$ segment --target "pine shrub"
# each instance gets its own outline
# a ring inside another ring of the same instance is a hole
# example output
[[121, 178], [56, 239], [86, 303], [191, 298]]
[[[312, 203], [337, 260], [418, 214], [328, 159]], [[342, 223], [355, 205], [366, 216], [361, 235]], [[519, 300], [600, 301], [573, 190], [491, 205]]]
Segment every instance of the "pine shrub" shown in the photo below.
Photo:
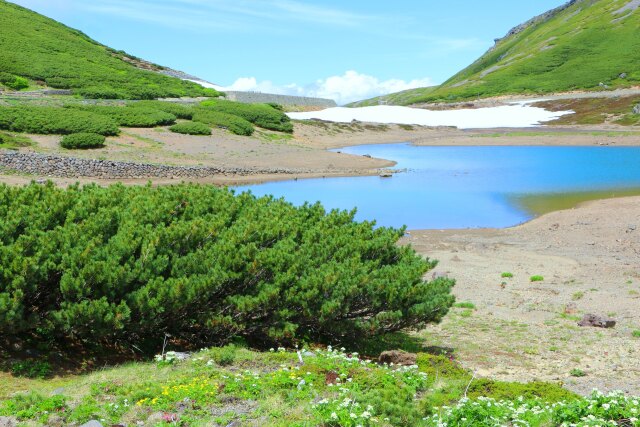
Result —
[[240, 117], [230, 114], [210, 110], [202, 108], [197, 108], [193, 115], [193, 121], [202, 123], [224, 129], [226, 129], [231, 132], [238, 135], [249, 136], [254, 133], [255, 129], [251, 123]]
[[83, 149], [100, 148], [104, 146], [105, 140], [105, 136], [91, 133], [77, 133], [63, 136], [61, 143], [61, 147], [68, 149]]
[[119, 133], [118, 125], [114, 120], [108, 117], [87, 111], [39, 106], [20, 106], [18, 107], [0, 107], [0, 129], [9, 131], [39, 134], [53, 134], [92, 133], [108, 136], [113, 136]]
[[231, 101], [221, 100], [209, 100], [201, 103], [202, 107], [215, 111], [234, 115], [240, 117], [257, 126], [266, 129], [283, 132], [293, 133], [293, 126], [288, 116], [283, 112], [267, 104], [245, 104]]
[[186, 122], [173, 125], [170, 129], [171, 131], [176, 133], [192, 135], [211, 135], [212, 133], [211, 128], [203, 123], [195, 122]]
[[16, 90], [20, 90], [28, 88], [29, 84], [28, 80], [22, 77], [7, 73], [3, 72], [0, 72], [0, 84], [1, 84], [11, 89]]
[[119, 126], [130, 127], [151, 127], [174, 124], [177, 117], [172, 114], [151, 107], [139, 106], [135, 104], [126, 106], [106, 106], [102, 105], [86, 106], [80, 106], [76, 105], [68, 106], [67, 109], [79, 110], [96, 114], [108, 117], [115, 121]]
[[166, 333], [186, 344], [198, 345], [228, 342], [232, 337], [243, 337], [254, 343], [292, 342], [303, 339], [343, 340], [356, 336], [371, 336], [439, 321], [448, 311], [454, 299], [450, 292], [454, 282], [443, 277], [427, 283], [422, 277], [437, 264], [416, 254], [413, 249], [395, 244], [405, 230], [374, 226], [374, 222], [354, 222], [354, 212], [336, 211], [327, 212], [318, 204], [296, 207], [280, 199], [233, 193], [229, 190], [189, 184], [156, 188], [116, 185], [106, 188], [95, 185], [62, 189], [51, 184], [20, 187], [0, 185], [0, 336], [96, 345], [132, 344], [155, 347]]

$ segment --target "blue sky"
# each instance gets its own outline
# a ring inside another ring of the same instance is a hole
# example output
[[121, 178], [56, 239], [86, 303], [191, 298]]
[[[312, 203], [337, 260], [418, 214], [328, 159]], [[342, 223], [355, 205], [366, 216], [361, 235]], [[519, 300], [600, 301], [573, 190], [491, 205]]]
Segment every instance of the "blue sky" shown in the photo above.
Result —
[[564, 0], [537, 0], [533, 2], [514, 2], [510, 0], [487, 0], [480, 2], [468, 0], [397, 0], [393, 1], [279, 0], [11, 0], [81, 30], [102, 43], [157, 63], [188, 72], [224, 87], [336, 98], [341, 103], [408, 88], [440, 83], [476, 59], [493, 44], [493, 39], [502, 36], [512, 27], [538, 14], [562, 4]]

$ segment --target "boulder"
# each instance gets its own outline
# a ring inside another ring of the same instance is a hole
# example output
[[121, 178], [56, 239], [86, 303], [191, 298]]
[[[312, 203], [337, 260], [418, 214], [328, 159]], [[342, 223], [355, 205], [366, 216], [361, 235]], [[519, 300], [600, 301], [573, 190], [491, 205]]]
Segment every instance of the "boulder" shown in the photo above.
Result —
[[103, 427], [103, 426], [99, 421], [95, 420], [91, 420], [86, 423], [81, 425], [80, 427]]
[[639, 104], [635, 106], [632, 111], [634, 115], [635, 114], [640, 114], [640, 104]]
[[580, 322], [578, 322], [578, 326], [585, 327], [611, 328], [615, 327], [617, 322], [612, 319], [591, 314], [586, 314]]
[[379, 363], [384, 364], [391, 364], [405, 366], [411, 366], [416, 364], [417, 359], [417, 355], [412, 353], [405, 352], [400, 350], [395, 350], [393, 351], [386, 351], [382, 353], [379, 357]]

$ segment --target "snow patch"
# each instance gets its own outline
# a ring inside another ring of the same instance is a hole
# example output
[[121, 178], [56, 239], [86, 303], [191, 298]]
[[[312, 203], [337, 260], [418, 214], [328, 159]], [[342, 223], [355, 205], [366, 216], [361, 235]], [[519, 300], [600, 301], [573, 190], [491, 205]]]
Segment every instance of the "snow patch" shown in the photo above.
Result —
[[536, 100], [530, 100], [504, 106], [485, 108], [436, 111], [415, 108], [396, 106], [378, 106], [355, 108], [338, 107], [315, 112], [289, 113], [289, 117], [296, 120], [307, 120], [316, 119], [334, 122], [347, 123], [355, 121], [389, 124], [399, 124], [429, 126], [454, 126], [462, 129], [534, 127], [574, 112], [570, 111], [551, 112], [545, 109], [529, 105]]

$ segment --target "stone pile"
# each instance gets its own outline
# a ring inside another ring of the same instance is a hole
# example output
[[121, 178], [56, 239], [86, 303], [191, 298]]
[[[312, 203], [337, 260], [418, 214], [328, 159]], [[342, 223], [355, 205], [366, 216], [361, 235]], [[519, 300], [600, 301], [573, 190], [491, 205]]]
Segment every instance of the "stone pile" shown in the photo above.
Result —
[[26, 174], [50, 177], [71, 178], [87, 177], [91, 178], [116, 179], [165, 178], [174, 179], [203, 178], [224, 175], [235, 175], [244, 176], [249, 175], [323, 173], [323, 171], [301, 169], [267, 168], [262, 169], [256, 168], [197, 167], [193, 166], [175, 166], [113, 161], [109, 160], [88, 159], [0, 150], [0, 168]]

